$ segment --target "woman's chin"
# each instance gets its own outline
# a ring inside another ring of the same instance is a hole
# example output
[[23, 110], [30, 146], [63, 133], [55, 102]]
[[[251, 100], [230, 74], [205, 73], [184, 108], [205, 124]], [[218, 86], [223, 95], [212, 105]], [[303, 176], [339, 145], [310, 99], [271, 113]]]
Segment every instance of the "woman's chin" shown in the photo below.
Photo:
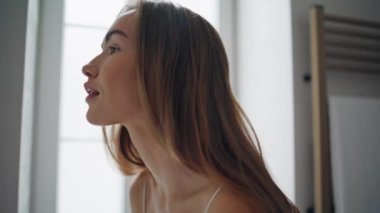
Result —
[[98, 116], [93, 116], [92, 114], [88, 113], [87, 112], [86, 117], [87, 120], [90, 124], [100, 126], [105, 126], [110, 125], [115, 123], [109, 121], [109, 120], [102, 118], [101, 118]]

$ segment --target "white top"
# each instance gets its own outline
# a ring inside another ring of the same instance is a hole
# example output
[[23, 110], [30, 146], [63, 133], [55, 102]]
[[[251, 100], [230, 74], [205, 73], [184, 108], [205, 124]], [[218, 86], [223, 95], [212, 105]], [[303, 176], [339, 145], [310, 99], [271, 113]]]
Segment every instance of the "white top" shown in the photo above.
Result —
[[[204, 211], [204, 213], [208, 213], [208, 211], [211, 205], [215, 198], [222, 188], [223, 187], [218, 187], [210, 198], [206, 207]], [[143, 186], [143, 193], [142, 198], [143, 204], [142, 209], [143, 211], [141, 212], [145, 213], [146, 212], [145, 208], [146, 204], [145, 205], [146, 201], [146, 181]]]

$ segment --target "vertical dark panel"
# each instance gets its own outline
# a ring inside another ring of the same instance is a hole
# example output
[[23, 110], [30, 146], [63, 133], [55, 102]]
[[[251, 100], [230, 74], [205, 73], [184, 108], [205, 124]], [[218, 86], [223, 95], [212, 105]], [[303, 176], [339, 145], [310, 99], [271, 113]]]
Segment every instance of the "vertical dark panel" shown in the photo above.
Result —
[[18, 202], [19, 166], [21, 137], [22, 104], [23, 96], [24, 68], [26, 41], [27, 12], [28, 4], [28, 0], [2, 0], [0, 3], [0, 98], [1, 102], [0, 107], [0, 182], [0, 212], [17, 212]]

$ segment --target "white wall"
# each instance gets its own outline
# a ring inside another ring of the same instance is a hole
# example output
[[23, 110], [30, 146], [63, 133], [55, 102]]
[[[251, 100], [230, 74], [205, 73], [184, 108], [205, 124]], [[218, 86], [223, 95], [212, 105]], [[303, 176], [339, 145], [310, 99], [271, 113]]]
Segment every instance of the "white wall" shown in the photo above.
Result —
[[[293, 49], [293, 57], [294, 71], [293, 75], [294, 89], [294, 113], [295, 159], [296, 177], [295, 175], [296, 187], [295, 191], [296, 197], [296, 202], [302, 212], [305, 212], [307, 207], [311, 207], [313, 203], [312, 186], [313, 188], [312, 165], [312, 149], [311, 126], [311, 110], [310, 83], [303, 82], [303, 75], [310, 72], [309, 35], [309, 23], [308, 12], [311, 5], [316, 3], [324, 6], [327, 13], [364, 19], [369, 20], [375, 20], [380, 21], [380, 15], [379, 11], [380, 5], [380, 1], [376, 0], [311, 0], [292, 0], [292, 27]], [[339, 80], [329, 85], [336, 86], [342, 85], [342, 81]], [[380, 84], [378, 84], [379, 88], [380, 91]]]
[[242, 0], [237, 2], [237, 55], [235, 55], [237, 71], [237, 94], [243, 108], [251, 120], [261, 143], [265, 160], [272, 175], [275, 181], [292, 201], [295, 197], [294, 137], [293, 106], [293, 92], [291, 30], [291, 7], [290, 0]]
[[[337, 0], [333, 1], [325, 0], [291, 0], [287, 1], [281, 0], [241, 0], [237, 2], [236, 52], [234, 56], [237, 70], [236, 83], [237, 94], [242, 105], [251, 119], [261, 141], [268, 166], [276, 181], [291, 199], [295, 201], [302, 213], [313, 205], [312, 147], [311, 124], [311, 109], [310, 84], [303, 80], [304, 74], [310, 73], [309, 36], [309, 21], [308, 12], [311, 5], [316, 3], [324, 5], [327, 13], [379, 21], [380, 17], [378, 10], [380, 6], [380, 0]], [[341, 85], [338, 80], [334, 85]]]

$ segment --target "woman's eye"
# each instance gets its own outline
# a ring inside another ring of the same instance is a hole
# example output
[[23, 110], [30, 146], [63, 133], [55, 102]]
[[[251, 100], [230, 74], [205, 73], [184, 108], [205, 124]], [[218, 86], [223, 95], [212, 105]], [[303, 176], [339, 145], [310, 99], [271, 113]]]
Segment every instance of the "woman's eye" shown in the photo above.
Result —
[[116, 52], [120, 51], [120, 48], [114, 47], [110, 46], [112, 47], [109, 47], [109, 54], [112, 54]]

